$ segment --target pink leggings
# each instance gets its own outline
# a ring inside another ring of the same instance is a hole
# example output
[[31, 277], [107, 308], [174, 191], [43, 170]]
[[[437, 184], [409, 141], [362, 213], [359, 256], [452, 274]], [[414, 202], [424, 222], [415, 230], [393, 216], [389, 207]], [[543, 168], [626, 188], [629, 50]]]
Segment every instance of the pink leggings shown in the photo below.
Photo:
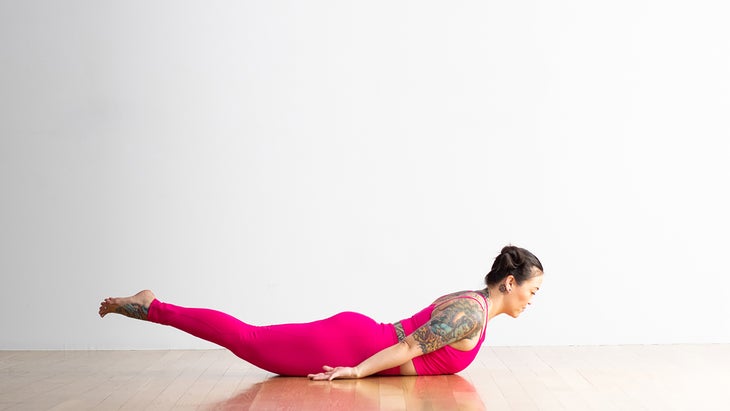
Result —
[[[381, 324], [364, 315], [352, 312], [343, 312], [326, 319], [309, 323], [256, 326], [247, 324], [227, 314], [214, 310], [199, 308], [187, 308], [161, 302], [155, 299], [150, 305], [148, 312], [148, 320], [159, 324], [168, 325], [224, 347], [251, 364], [273, 373], [291, 376], [304, 376], [322, 371], [322, 366], [355, 366], [373, 354], [398, 342], [393, 324]], [[396, 367], [379, 373], [383, 375], [398, 375], [400, 370]]]

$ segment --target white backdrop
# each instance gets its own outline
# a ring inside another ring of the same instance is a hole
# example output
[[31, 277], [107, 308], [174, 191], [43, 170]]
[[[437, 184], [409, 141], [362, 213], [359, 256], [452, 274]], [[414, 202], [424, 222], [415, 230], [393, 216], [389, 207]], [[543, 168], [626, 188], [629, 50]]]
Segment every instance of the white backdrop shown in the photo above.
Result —
[[160, 299], [177, 304], [218, 308], [255, 324], [313, 320], [344, 310], [358, 310], [386, 323], [409, 316], [443, 293], [482, 286], [482, 279], [501, 247], [509, 242], [532, 250], [545, 265], [544, 287], [518, 321], [502, 315], [489, 324], [487, 345], [730, 342], [728, 246], [730, 97], [730, 8], [723, 1], [500, 1], [402, 2], [284, 1], [270, 2], [52, 1], [0, 1], [0, 327], [0, 349], [194, 348], [211, 346], [173, 329], [114, 316], [101, 320], [96, 313], [101, 298], [152, 288]]

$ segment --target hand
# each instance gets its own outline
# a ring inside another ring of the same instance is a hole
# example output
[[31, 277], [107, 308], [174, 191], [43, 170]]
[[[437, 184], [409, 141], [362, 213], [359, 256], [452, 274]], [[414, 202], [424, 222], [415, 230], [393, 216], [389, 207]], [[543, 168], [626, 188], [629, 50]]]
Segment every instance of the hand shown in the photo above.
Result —
[[323, 366], [324, 372], [316, 374], [309, 374], [308, 377], [309, 379], [317, 381], [326, 380], [332, 380], [338, 378], [358, 378], [356, 368], [350, 367], [337, 367]]

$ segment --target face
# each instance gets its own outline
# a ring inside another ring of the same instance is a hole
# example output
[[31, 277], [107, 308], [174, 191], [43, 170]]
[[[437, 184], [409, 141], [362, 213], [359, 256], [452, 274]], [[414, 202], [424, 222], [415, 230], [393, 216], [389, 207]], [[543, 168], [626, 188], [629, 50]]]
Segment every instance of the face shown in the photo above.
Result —
[[531, 300], [539, 289], [543, 280], [543, 273], [538, 269], [533, 267], [533, 276], [528, 280], [519, 285], [515, 281], [514, 277], [510, 276], [507, 278], [506, 283], [507, 287], [512, 289], [512, 292], [507, 295], [505, 299], [505, 303], [507, 309], [506, 313], [514, 318], [518, 317], [526, 308], [529, 305], [531, 305]]

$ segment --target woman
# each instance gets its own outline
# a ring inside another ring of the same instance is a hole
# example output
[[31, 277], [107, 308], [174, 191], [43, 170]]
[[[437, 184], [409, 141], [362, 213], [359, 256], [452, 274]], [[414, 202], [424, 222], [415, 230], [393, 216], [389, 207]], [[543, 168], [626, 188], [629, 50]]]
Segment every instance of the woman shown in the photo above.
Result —
[[410, 318], [391, 324], [381, 324], [359, 313], [343, 312], [324, 320], [301, 324], [287, 324], [258, 327], [247, 324], [224, 313], [208, 309], [180, 307], [158, 301], [150, 290], [145, 290], [127, 298], [106, 298], [98, 311], [102, 318], [109, 313], [118, 313], [126, 316], [171, 326], [227, 348], [241, 358], [263, 369], [277, 374], [293, 376], [306, 376], [314, 380], [331, 380], [337, 378], [360, 378], [375, 374], [382, 375], [422, 375], [451, 374], [461, 371], [473, 361], [483, 341], [487, 324], [494, 316], [505, 313], [515, 318], [527, 307], [542, 283], [543, 269], [539, 260], [526, 249], [507, 245], [495, 259], [491, 270], [485, 277], [486, 288], [482, 290], [457, 292], [443, 296]]

